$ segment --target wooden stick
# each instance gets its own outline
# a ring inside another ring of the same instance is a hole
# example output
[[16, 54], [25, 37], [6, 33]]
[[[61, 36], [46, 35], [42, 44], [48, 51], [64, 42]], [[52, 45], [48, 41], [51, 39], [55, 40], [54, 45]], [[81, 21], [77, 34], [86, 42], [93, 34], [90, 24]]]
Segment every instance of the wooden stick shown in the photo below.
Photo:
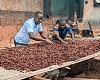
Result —
[[32, 80], [49, 80], [51, 79], [47, 79], [36, 76], [31, 77]]
[[94, 37], [93, 31], [91, 26], [90, 22], [89, 23], [88, 21], [89, 27], [91, 31], [92, 36]]

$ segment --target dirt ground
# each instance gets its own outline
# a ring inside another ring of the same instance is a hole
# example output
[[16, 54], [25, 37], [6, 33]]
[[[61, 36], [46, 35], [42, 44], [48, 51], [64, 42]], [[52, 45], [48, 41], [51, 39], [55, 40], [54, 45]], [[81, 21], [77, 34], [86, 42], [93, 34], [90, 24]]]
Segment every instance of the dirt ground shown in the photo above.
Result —
[[87, 70], [80, 74], [75, 76], [77, 78], [83, 78], [96, 79], [100, 79], [100, 71], [99, 66], [100, 68], [100, 62], [96, 61], [93, 61], [91, 65], [89, 70]]
[[[9, 47], [10, 43], [11, 36], [12, 37], [14, 37], [16, 35], [20, 28], [20, 26], [2, 26], [4, 27], [0, 26], [0, 48]], [[13, 42], [12, 43], [13, 45]]]

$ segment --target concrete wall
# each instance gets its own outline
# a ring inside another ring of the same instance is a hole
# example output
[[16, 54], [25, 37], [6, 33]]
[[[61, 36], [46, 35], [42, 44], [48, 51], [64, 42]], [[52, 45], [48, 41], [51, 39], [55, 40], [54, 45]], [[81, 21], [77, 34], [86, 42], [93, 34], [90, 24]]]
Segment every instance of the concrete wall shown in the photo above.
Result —
[[84, 17], [83, 15], [84, 19], [85, 19], [88, 12], [93, 6], [93, 0], [88, 0], [88, 3], [87, 4], [85, 3], [87, 0], [84, 0]]
[[[89, 21], [90, 22], [92, 27], [95, 28], [100, 28], [100, 7], [94, 7], [94, 0], [84, 0], [84, 11], [83, 22], [83, 26], [87, 28], [89, 28], [88, 25], [89, 27], [88, 22]], [[86, 1], [88, 1], [87, 5], [86, 2]]]

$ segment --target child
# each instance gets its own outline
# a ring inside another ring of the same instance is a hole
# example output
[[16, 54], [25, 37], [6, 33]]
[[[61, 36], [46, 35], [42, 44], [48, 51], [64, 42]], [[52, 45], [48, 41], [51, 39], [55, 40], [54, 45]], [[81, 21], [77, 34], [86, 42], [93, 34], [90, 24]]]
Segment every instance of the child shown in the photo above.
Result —
[[67, 31], [69, 33], [73, 41], [74, 39], [74, 35], [72, 30], [69, 25], [68, 25], [66, 20], [60, 19], [59, 18], [56, 22], [56, 25], [55, 25], [53, 30], [54, 34], [52, 37], [52, 40], [60, 40], [58, 41], [64, 42], [64, 40], [67, 34]]

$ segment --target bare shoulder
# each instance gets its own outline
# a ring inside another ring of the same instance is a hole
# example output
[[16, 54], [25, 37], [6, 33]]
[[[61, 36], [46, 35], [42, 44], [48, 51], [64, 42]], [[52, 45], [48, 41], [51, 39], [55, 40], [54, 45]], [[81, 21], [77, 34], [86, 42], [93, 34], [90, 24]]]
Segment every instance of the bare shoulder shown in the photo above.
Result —
[[70, 27], [69, 24], [66, 23], [66, 27], [69, 28]]

